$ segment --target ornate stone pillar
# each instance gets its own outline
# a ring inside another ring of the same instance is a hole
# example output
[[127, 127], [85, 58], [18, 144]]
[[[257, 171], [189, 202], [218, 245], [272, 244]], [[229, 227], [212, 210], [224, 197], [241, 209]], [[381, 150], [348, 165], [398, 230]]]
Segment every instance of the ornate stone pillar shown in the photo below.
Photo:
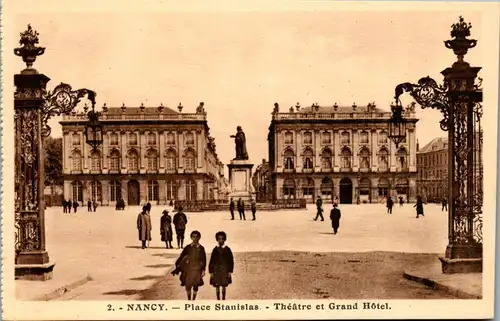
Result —
[[184, 135], [182, 130], [179, 130], [176, 135], [178, 150], [178, 167], [181, 171], [180, 170], [181, 174], [184, 166], [183, 158], [185, 146], [184, 143]]
[[110, 197], [109, 181], [107, 180], [101, 180], [101, 185], [102, 191], [101, 189], [102, 197], [102, 205], [106, 206], [109, 205], [109, 195]]
[[196, 140], [195, 140], [197, 156], [197, 168], [200, 169], [205, 166], [205, 172], [206, 170], [206, 165], [204, 159], [205, 146], [203, 143], [203, 134], [202, 130], [198, 129], [195, 133], [196, 133]]
[[302, 170], [304, 165], [302, 155], [301, 157], [303, 147], [302, 145], [304, 132], [303, 130], [297, 129], [294, 136], [295, 137], [294, 146], [295, 152], [297, 156], [296, 163], [295, 162], [297, 172], [303, 171]]
[[340, 131], [338, 130], [334, 130], [334, 147], [333, 152], [332, 150], [334, 156], [333, 161], [334, 171], [337, 172], [339, 171], [340, 163]]
[[276, 129], [276, 134], [275, 138], [276, 144], [275, 149], [275, 153], [276, 167], [277, 171], [281, 170], [283, 167], [283, 156], [282, 158], [283, 150], [283, 141], [284, 143], [283, 136], [283, 132], [280, 130]]

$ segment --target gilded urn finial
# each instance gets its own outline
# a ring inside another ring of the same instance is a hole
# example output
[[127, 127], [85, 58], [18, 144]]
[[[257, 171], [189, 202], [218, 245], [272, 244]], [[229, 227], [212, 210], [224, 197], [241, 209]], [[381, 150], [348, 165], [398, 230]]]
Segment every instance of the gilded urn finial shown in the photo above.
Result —
[[21, 33], [20, 34], [20, 39], [19, 44], [20, 42], [21, 47], [14, 49], [14, 54], [21, 57], [26, 64], [27, 68], [25, 69], [32, 69], [33, 64], [38, 56], [43, 54], [46, 48], [37, 46], [39, 42], [39, 33], [33, 29], [29, 23], [27, 29], [27, 30]]
[[472, 27], [471, 23], [466, 23], [461, 15], [459, 18], [459, 22], [453, 24], [450, 34], [453, 39], [444, 42], [446, 47], [453, 50], [458, 59], [457, 63], [462, 64], [466, 64], [463, 60], [469, 49], [475, 47], [477, 43], [477, 40], [471, 39], [466, 39], [471, 35], [470, 30]]

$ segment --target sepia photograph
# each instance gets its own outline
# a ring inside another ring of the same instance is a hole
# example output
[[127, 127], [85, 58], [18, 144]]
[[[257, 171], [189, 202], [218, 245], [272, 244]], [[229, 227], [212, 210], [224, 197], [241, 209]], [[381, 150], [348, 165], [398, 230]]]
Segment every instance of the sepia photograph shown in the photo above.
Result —
[[2, 36], [2, 156], [3, 160], [2, 247], [3, 318], [9, 320], [77, 319], [136, 319], [381, 318], [493, 318], [494, 298], [498, 80], [498, 3], [350, 3], [292, 2], [286, 4], [245, 3], [187, 4], [157, 1], [83, 1], [73, 4], [52, 0], [45, 4], [24, 0], [5, 2]]

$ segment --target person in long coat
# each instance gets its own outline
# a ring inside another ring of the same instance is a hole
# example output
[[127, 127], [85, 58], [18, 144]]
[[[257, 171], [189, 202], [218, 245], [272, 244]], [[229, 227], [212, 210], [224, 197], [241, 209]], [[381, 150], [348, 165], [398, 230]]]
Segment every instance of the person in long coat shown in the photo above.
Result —
[[137, 220], [137, 227], [139, 235], [139, 239], [142, 243], [142, 249], [145, 249], [147, 247], [146, 242], [152, 240], [151, 235], [152, 224], [151, 223], [151, 219], [146, 209], [146, 207], [143, 207], [142, 212], [138, 215]]
[[239, 213], [240, 219], [241, 220], [246, 220], [245, 214], [244, 210], [245, 210], [244, 206], [244, 202], [241, 197], [238, 201], [237, 204], [237, 208]]
[[330, 214], [330, 218], [332, 222], [332, 227], [335, 235], [336, 234], [340, 225], [341, 211], [338, 209], [337, 204], [334, 203]]
[[232, 197], [230, 200], [229, 209], [231, 216], [231, 220], [234, 220], [234, 215], [235, 203]]
[[392, 214], [392, 209], [394, 205], [394, 203], [391, 197], [388, 197], [386, 205], [387, 209], [387, 213]]
[[251, 210], [253, 218], [252, 220], [255, 221], [256, 219], [256, 214], [255, 216], [257, 209], [257, 207], [255, 199], [252, 199], [251, 202]]
[[232, 275], [234, 268], [234, 258], [231, 249], [224, 244], [227, 239], [226, 233], [222, 231], [216, 233], [215, 237], [218, 244], [213, 250], [211, 256], [209, 264], [210, 282], [216, 289], [217, 300], [220, 300], [220, 288], [222, 288], [222, 300], [226, 300], [226, 289], [228, 285], [232, 283]]
[[166, 245], [166, 249], [173, 248], [173, 247], [171, 243], [173, 239], [172, 223], [172, 219], [167, 210], [163, 210], [163, 215], [161, 218], [160, 227], [161, 239]]
[[192, 243], [186, 246], [177, 260], [175, 264], [176, 268], [172, 272], [173, 275], [180, 273], [180, 278], [181, 286], [185, 287], [188, 299], [189, 300], [195, 300], [200, 286], [204, 286], [203, 278], [205, 274], [206, 264], [206, 253], [204, 247], [199, 242], [202, 234], [198, 231], [193, 231], [191, 234]]
[[79, 208], [79, 203], [76, 201], [73, 202], [74, 213], [78, 212], [77, 211], [78, 206]]
[[186, 226], [188, 222], [186, 214], [182, 212], [183, 210], [182, 206], [180, 206], [177, 213], [174, 215], [173, 219], [173, 223], [175, 227], [178, 248], [183, 248], [183, 245], [185, 236], [185, 232]]
[[423, 204], [422, 200], [420, 196], [417, 196], [417, 201], [414, 207], [416, 207], [416, 214], [417, 212], [416, 218], [419, 218], [420, 215], [424, 216], [423, 205]]
[[315, 218], [314, 217], [315, 222], [318, 218], [321, 218], [321, 221], [324, 221], [323, 212], [323, 206], [322, 208], [323, 202], [320, 196], [318, 196], [317, 199], [316, 204], [317, 210], [317, 214]]

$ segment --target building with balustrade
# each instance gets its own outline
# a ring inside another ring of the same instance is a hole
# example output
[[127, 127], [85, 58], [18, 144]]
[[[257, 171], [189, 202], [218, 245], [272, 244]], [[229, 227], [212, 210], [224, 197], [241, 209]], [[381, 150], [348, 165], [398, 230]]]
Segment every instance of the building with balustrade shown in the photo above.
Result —
[[214, 140], [211, 136], [203, 103], [200, 103], [195, 113], [183, 113], [181, 103], [176, 111], [162, 105], [158, 107], [126, 107], [103, 107], [100, 119], [103, 125], [103, 143], [96, 151], [86, 144], [84, 132], [86, 117], [84, 113], [75, 113], [63, 116], [61, 123], [63, 134], [63, 154], [64, 196], [66, 200], [77, 200], [85, 203], [88, 199], [96, 200], [103, 205], [114, 205], [120, 198], [128, 205], [139, 205], [148, 201], [154, 204], [166, 204], [171, 200], [194, 201], [226, 199], [229, 191], [228, 181], [224, 176], [224, 166], [217, 156]]
[[272, 202], [271, 176], [271, 170], [270, 172], [269, 162], [263, 159], [261, 163], [257, 167], [252, 176], [252, 183], [255, 193], [255, 197], [257, 202], [262, 203], [268, 203]]
[[314, 104], [310, 107], [301, 108], [299, 104], [285, 112], [280, 112], [279, 105], [275, 104], [268, 135], [270, 182], [273, 200], [296, 198], [305, 198], [311, 203], [319, 196], [327, 202], [338, 198], [341, 203], [370, 203], [383, 202], [388, 195], [394, 198], [403, 197], [406, 202], [414, 202], [416, 195], [416, 125], [417, 121], [413, 106], [406, 107], [404, 116], [408, 119], [407, 130], [407, 138], [397, 147], [388, 137], [388, 123], [391, 113], [377, 108], [373, 102], [365, 106], [337, 106], [321, 106]]

